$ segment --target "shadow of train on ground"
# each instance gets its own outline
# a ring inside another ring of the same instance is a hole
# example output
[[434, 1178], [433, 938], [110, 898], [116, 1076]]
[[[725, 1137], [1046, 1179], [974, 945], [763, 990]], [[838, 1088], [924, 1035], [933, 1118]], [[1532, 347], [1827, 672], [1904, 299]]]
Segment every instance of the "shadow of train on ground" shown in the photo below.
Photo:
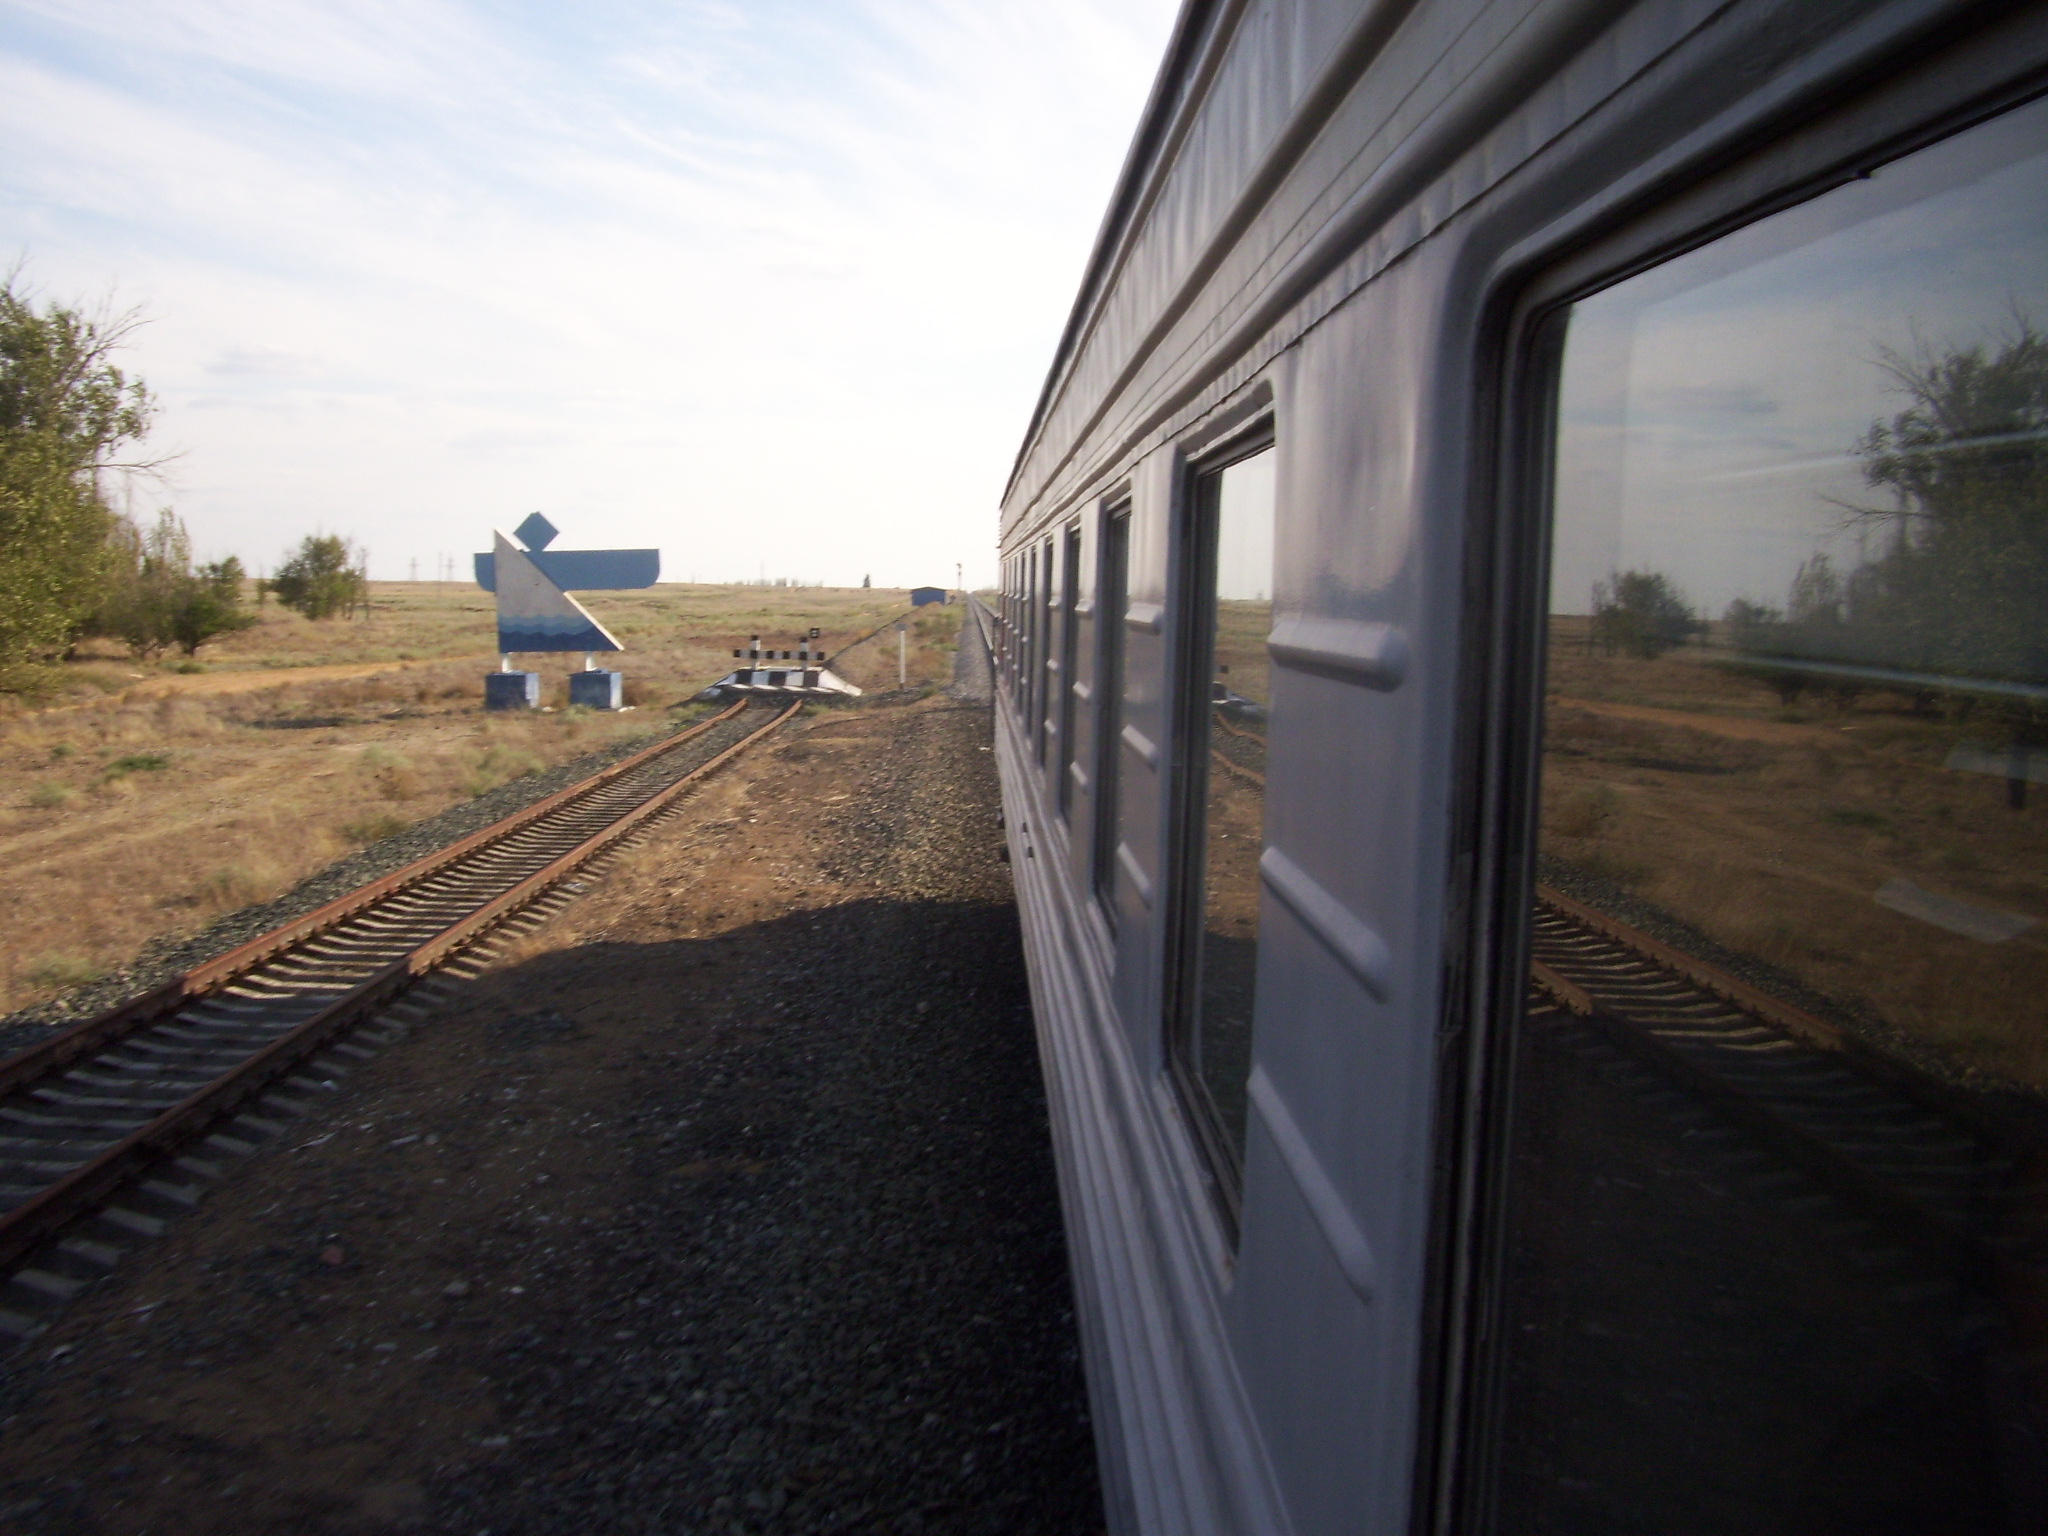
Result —
[[1054, 1179], [1014, 907], [1005, 900], [853, 899], [698, 938], [628, 943], [600, 935], [487, 972], [434, 1023], [360, 1072], [338, 1107], [251, 1164], [160, 1246], [67, 1315], [62, 1340], [10, 1366], [0, 1467], [0, 1524], [46, 1532], [423, 1530], [473, 1533], [811, 1530], [1089, 1533], [1102, 1526]]

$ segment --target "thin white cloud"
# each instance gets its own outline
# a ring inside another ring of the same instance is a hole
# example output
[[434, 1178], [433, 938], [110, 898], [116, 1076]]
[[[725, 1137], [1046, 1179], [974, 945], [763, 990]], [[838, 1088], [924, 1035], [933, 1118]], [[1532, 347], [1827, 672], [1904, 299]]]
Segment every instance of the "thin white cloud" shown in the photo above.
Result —
[[764, 558], [839, 580], [919, 581], [958, 558], [988, 576], [995, 502], [1172, 17], [1169, 0], [872, 0], [598, 5], [514, 16], [478, 4], [26, 2], [0, 7], [0, 124], [14, 150], [0, 169], [0, 250], [21, 250], [45, 293], [118, 293], [161, 316], [130, 361], [164, 398], [163, 441], [190, 449], [178, 466], [180, 504], [206, 541], [263, 563], [315, 526], [358, 532], [385, 573], [476, 545], [509, 508], [547, 507], [571, 544], [661, 544], [673, 573], [747, 574]]

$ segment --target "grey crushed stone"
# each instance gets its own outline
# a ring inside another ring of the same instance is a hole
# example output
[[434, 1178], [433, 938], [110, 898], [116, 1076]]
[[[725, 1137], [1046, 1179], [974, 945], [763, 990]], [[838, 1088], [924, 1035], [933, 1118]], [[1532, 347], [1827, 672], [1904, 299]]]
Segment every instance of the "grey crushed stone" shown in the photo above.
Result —
[[471, 1266], [522, 1264], [531, 1291], [576, 1302], [514, 1335], [490, 1367], [515, 1455], [497, 1470], [447, 1476], [429, 1489], [427, 1529], [455, 1533], [931, 1531], [983, 1536], [1092, 1536], [1103, 1523], [1017, 918], [999, 848], [987, 710], [957, 706], [927, 714], [921, 729], [945, 748], [920, 761], [883, 757], [858, 782], [862, 812], [845, 823], [832, 855], [846, 873], [878, 882], [884, 895], [768, 922], [735, 937], [779, 958], [732, 1001], [736, 1014], [801, 1021], [801, 1028], [736, 1030], [623, 1117], [637, 1168], [651, 1182], [674, 1166], [743, 1165], [758, 1171], [713, 1180], [688, 1202], [629, 1204], [601, 1227], [552, 1236], [553, 1251], [536, 1256], [525, 1233], [482, 1233]]

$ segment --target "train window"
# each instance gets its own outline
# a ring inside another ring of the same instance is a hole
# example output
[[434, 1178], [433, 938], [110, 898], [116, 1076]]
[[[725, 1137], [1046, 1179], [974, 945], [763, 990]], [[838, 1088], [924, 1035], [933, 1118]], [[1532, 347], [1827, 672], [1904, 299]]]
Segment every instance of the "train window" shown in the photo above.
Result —
[[1124, 695], [1125, 615], [1128, 599], [1128, 564], [1130, 509], [1127, 504], [1110, 509], [1102, 520], [1096, 584], [1095, 675], [1094, 831], [1091, 846], [1092, 884], [1102, 911], [1113, 919], [1121, 769]]
[[1062, 818], [1071, 811], [1076, 699], [1074, 692], [1079, 647], [1081, 531], [1078, 525], [1067, 528], [1061, 537], [1061, 622], [1054, 719], [1058, 753], [1055, 798]]
[[1043, 585], [1037, 546], [1033, 544], [1024, 566], [1024, 574], [1031, 582], [1024, 592], [1024, 727], [1032, 744], [1038, 742], [1038, 701], [1044, 694], [1044, 612], [1039, 595]]
[[1023, 564], [1025, 584], [1020, 603], [1022, 629], [1019, 662], [1023, 675], [1021, 679], [1023, 714], [1022, 722], [1028, 730], [1033, 714], [1033, 702], [1035, 698], [1034, 661], [1036, 634], [1034, 599], [1037, 582], [1037, 556], [1034, 548], [1026, 551]]
[[2036, 102], [1579, 301], [1566, 316], [1556, 414], [1540, 812], [1529, 1004], [1513, 1040], [1495, 1284], [1486, 1502], [1498, 1532], [2010, 1532], [2048, 1524], [2048, 804], [2048, 110]]
[[1275, 454], [1268, 448], [1196, 475], [1181, 552], [1183, 698], [1176, 737], [1180, 797], [1173, 978], [1169, 1004], [1169, 1060], [1205, 1141], [1226, 1209], [1235, 1211], [1243, 1152], [1252, 1037], [1268, 694], [1266, 644], [1272, 625]]
[[1030, 720], [1036, 755], [1041, 766], [1045, 762], [1051, 712], [1051, 698], [1057, 674], [1056, 637], [1054, 623], [1054, 544], [1049, 538], [1042, 544], [1039, 563], [1040, 585], [1034, 596], [1036, 624], [1039, 638], [1034, 670], [1035, 701]]

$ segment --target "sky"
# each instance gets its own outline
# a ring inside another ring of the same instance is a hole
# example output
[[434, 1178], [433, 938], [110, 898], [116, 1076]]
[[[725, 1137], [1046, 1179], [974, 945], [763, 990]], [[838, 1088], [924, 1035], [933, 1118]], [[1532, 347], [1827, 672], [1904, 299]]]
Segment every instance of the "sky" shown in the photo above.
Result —
[[174, 456], [161, 483], [131, 487], [137, 512], [174, 507], [203, 559], [234, 553], [260, 572], [309, 532], [343, 532], [367, 548], [374, 578], [431, 577], [539, 509], [562, 530], [556, 548], [660, 547], [664, 580], [776, 579], [887, 586], [992, 582], [997, 503], [1170, 30], [1175, 0], [593, 0], [577, 5], [413, 0], [0, 0], [0, 262], [44, 300], [140, 309], [148, 319], [120, 360], [161, 402], [148, 450]]
[[1716, 619], [1738, 597], [1782, 609], [1799, 564], [1821, 553], [1841, 575], [1884, 548], [1886, 529], [1844, 507], [1891, 508], [1889, 493], [1866, 484], [1856, 443], [1909, 404], [1883, 359], [1980, 347], [1994, 356], [2021, 316], [2038, 331], [2048, 328], [2048, 101], [2034, 102], [1622, 283], [1574, 307], [1569, 324], [1561, 394], [1552, 611], [1588, 613], [1592, 584], [1618, 570], [1662, 571], [1702, 616]]

